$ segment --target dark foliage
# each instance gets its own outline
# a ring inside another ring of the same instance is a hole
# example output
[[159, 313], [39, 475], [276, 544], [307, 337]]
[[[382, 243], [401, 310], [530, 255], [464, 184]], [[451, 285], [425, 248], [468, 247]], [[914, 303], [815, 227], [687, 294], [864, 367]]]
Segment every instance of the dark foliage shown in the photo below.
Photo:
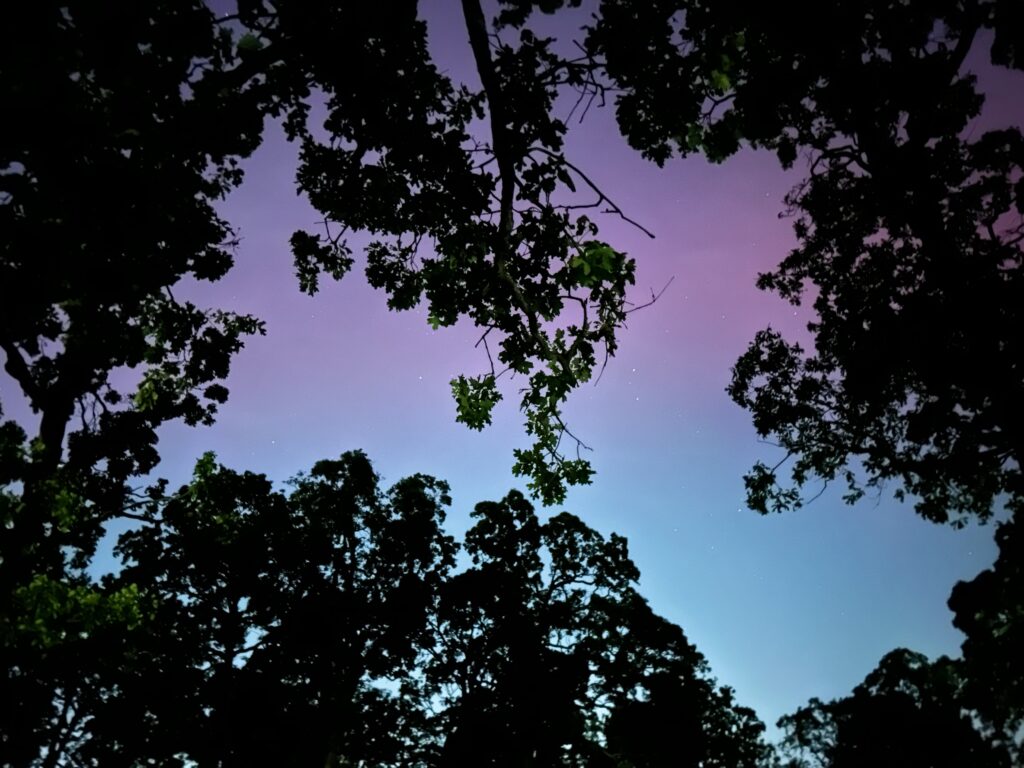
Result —
[[[213, 206], [242, 179], [239, 163], [258, 146], [265, 119], [279, 119], [302, 150], [296, 185], [324, 216], [322, 233], [296, 232], [290, 240], [300, 290], [315, 293], [322, 275], [340, 280], [355, 263], [345, 233], [370, 232], [365, 272], [397, 311], [426, 302], [435, 329], [467, 318], [480, 329], [485, 372], [452, 380], [457, 420], [476, 430], [489, 424], [504, 375], [525, 377], [520, 403], [533, 444], [517, 451], [515, 469], [546, 504], [563, 500], [567, 484], [588, 482], [592, 471], [562, 417], [562, 403], [616, 352], [634, 261], [601, 239], [588, 211], [628, 217], [563, 151], [567, 125], [552, 115], [556, 98], [572, 93], [582, 110], [614, 89], [625, 137], [654, 161], [694, 151], [722, 161], [744, 142], [773, 149], [788, 168], [805, 152], [810, 175], [789, 197], [801, 246], [760, 283], [797, 303], [810, 293], [816, 310], [813, 354], [765, 330], [735, 367], [731, 393], [795, 459], [790, 489], [762, 464], [747, 478], [752, 507], [764, 511], [800, 504], [799, 487], [813, 478], [846, 480], [852, 499], [892, 478], [930, 520], [986, 519], [999, 494], [1022, 506], [1020, 288], [1023, 140], [1018, 130], [964, 135], [984, 104], [962, 62], [976, 40], [988, 39], [993, 63], [1021, 69], [1024, 21], [1018, 2], [723, 3], [604, 0], [578, 56], [530, 28], [534, 10], [552, 13], [580, 2], [504, 0], [490, 26], [478, 0], [460, 3], [479, 83], [457, 84], [432, 64], [417, 3], [240, 1], [226, 17], [200, 1], [24, 2], [8, 13], [0, 71], [0, 341], [7, 374], [40, 420], [34, 435], [9, 421], [0, 426], [0, 653], [4, 666], [0, 763], [16, 765], [240, 765], [751, 766], [770, 761], [756, 717], [717, 685], [681, 630], [653, 613], [633, 587], [638, 576], [621, 537], [604, 538], [567, 513], [541, 522], [520, 493], [476, 507], [476, 524], [460, 546], [443, 532], [446, 485], [417, 475], [384, 491], [361, 453], [319, 463], [285, 494], [259, 475], [229, 471], [204, 456], [190, 484], [171, 494], [165, 482], [131, 488], [158, 465], [157, 428], [171, 421], [208, 425], [228, 394], [223, 383], [245, 337], [263, 330], [256, 318], [197, 307], [174, 296], [183, 282], [220, 279], [232, 265], [236, 235]], [[894, 651], [850, 699], [810, 706], [783, 721], [790, 743], [822, 764], [1004, 765], [1020, 718], [1020, 586], [1015, 523], [1000, 529], [1001, 560], [950, 599], [967, 639], [963, 665]], [[100, 580], [88, 573], [102, 533], [113, 520], [135, 526], [116, 545], [124, 568]]]
[[[702, 152], [722, 160], [745, 143], [773, 149], [785, 168], [806, 156], [808, 176], [787, 198], [800, 246], [758, 284], [795, 303], [811, 302], [818, 316], [809, 326], [815, 348], [807, 352], [770, 329], [761, 332], [735, 367], [729, 394], [751, 412], [758, 432], [778, 442], [787, 456], [773, 467], [759, 463], [746, 479], [750, 507], [763, 512], [801, 505], [800, 488], [809, 481], [842, 479], [851, 501], [893, 479], [898, 496], [914, 495], [919, 513], [930, 520], [961, 523], [969, 516], [987, 519], [1000, 493], [1016, 508], [1024, 497], [1021, 474], [1024, 440], [1019, 404], [1022, 398], [1021, 288], [1024, 140], [1018, 128], [981, 133], [967, 129], [985, 103], [963, 61], [972, 47], [987, 43], [993, 65], [1021, 68], [1022, 6], [1010, 0], [959, 2], [696, 2], [605, 0], [590, 44], [607, 56], [608, 73], [626, 89], [618, 101], [619, 123], [630, 142], [659, 163], [674, 153]], [[792, 486], [780, 481], [776, 472], [790, 458]]]
[[[122, 536], [118, 548], [125, 567], [102, 584], [105, 595], [132, 593], [140, 615], [130, 626], [102, 626], [46, 646], [60, 675], [54, 695], [62, 714], [16, 736], [22, 762], [49, 748], [60, 765], [373, 765], [386, 766], [755, 765], [769, 752], [761, 739], [763, 725], [709, 676], [706, 663], [679, 628], [654, 615], [633, 587], [638, 574], [620, 537], [605, 539], [567, 512], [541, 523], [520, 493], [476, 506], [476, 522], [461, 548], [473, 564], [456, 569], [457, 544], [441, 530], [448, 498], [446, 484], [421, 475], [404, 479], [384, 493], [365, 456], [353, 452], [295, 479], [289, 493], [276, 492], [264, 476], [225, 470], [208, 454], [197, 464], [193, 481], [172, 495], [155, 490], [143, 513], [148, 523]], [[70, 623], [63, 615], [43, 631]]]
[[964, 698], [1003, 740], [1013, 744], [1019, 760], [1024, 761], [1024, 655], [1019, 651], [1024, 644], [1024, 542], [1020, 517], [1000, 525], [995, 537], [999, 546], [999, 555], [994, 565], [971, 580], [955, 585], [948, 605], [954, 614], [953, 624], [967, 636], [962, 647], [966, 680]]
[[886, 655], [851, 696], [826, 703], [814, 698], [806, 707], [778, 721], [785, 732], [783, 750], [793, 768], [839, 768], [873, 765], [897, 765], [909, 768], [950, 768], [965, 766], [1010, 768], [1009, 752], [979, 731], [963, 704], [961, 670], [959, 664], [946, 658], [931, 663], [922, 655], [899, 648]]
[[106, 521], [131, 514], [133, 502], [125, 481], [156, 466], [156, 428], [171, 420], [208, 424], [228, 393], [222, 382], [245, 336], [263, 330], [257, 319], [220, 310], [203, 310], [174, 296], [173, 289], [182, 279], [216, 280], [230, 268], [233, 233], [212, 207], [241, 178], [237, 162], [257, 147], [264, 118], [248, 89], [221, 89], [212, 77], [234, 58], [233, 42], [202, 3], [176, 2], [134, 3], [27, 3], [8, 10], [0, 59], [0, 98], [6, 114], [0, 127], [0, 337], [7, 372], [40, 420], [32, 441], [11, 422], [2, 427], [3, 483], [22, 492], [4, 490], [0, 570], [0, 627], [4, 676], [3, 762], [23, 763], [44, 745], [53, 752], [61, 746], [40, 739], [50, 720], [69, 715], [59, 708], [60, 689], [80, 684], [74, 649], [67, 655], [48, 650], [108, 625], [133, 626], [140, 618], [134, 592], [99, 593], [84, 574]]
[[[426, 301], [429, 322], [436, 330], [468, 317], [479, 329], [485, 372], [452, 380], [457, 420], [476, 430], [490, 424], [492, 408], [503, 398], [497, 381], [517, 374], [526, 378], [519, 403], [533, 444], [516, 452], [514, 469], [547, 504], [562, 501], [567, 485], [587, 483], [592, 473], [581, 442], [568, 431], [560, 409], [572, 390], [592, 378], [599, 363], [614, 354], [627, 311], [626, 290], [634, 281], [634, 261], [597, 238], [597, 227], [584, 213], [590, 208], [624, 215], [564, 154], [565, 124], [553, 115], [554, 100], [568, 89], [592, 99], [602, 92], [597, 63], [587, 56], [569, 59], [555, 52], [554, 40], [540, 37], [524, 26], [530, 3], [508, 8], [499, 17], [500, 38], [491, 33], [478, 0], [462, 2], [463, 19], [482, 89], [454, 82], [436, 68], [427, 51], [426, 26], [417, 16], [416, 3], [242, 3], [240, 16], [254, 48], [269, 67], [269, 103], [282, 112], [290, 136], [302, 145], [297, 185], [324, 216], [322, 233], [296, 232], [291, 241], [301, 289], [315, 293], [320, 273], [341, 278], [354, 262], [345, 235], [359, 231], [374, 236], [365, 253], [368, 282], [387, 293], [389, 308], [406, 311]], [[309, 94], [314, 90], [323, 96], [327, 114], [322, 124], [311, 124]]]

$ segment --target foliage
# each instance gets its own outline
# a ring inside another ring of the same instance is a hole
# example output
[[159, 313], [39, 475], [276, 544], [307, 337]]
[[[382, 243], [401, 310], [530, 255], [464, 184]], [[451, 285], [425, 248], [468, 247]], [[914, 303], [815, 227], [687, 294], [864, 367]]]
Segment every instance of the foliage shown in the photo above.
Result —
[[473, 515], [479, 521], [466, 535], [464, 549], [473, 566], [453, 576], [442, 588], [438, 610], [439, 652], [427, 669], [428, 678], [440, 683], [445, 710], [439, 716], [445, 738], [440, 759], [444, 765], [551, 765], [636, 766], [757, 765], [769, 753], [761, 738], [763, 727], [751, 710], [734, 705], [731, 692], [708, 677], [706, 662], [678, 627], [654, 614], [632, 586], [639, 574], [628, 556], [625, 539], [614, 535], [606, 540], [567, 512], [540, 523], [523, 495], [513, 492], [500, 502], [479, 503]]
[[[811, 302], [817, 317], [808, 327], [815, 346], [808, 352], [771, 329], [761, 332], [735, 366], [730, 395], [753, 414], [757, 432], [778, 442], [787, 455], [776, 467], [758, 464], [747, 478], [749, 505], [762, 512], [799, 506], [805, 482], [843, 480], [851, 501], [893, 479], [898, 493], [916, 496], [918, 513], [931, 520], [961, 523], [970, 515], [986, 519], [1000, 493], [1017, 505], [1024, 496], [1021, 474], [1021, 348], [1014, 329], [1020, 326], [1024, 142], [1019, 129], [968, 131], [984, 104], [964, 61], [972, 46], [988, 45], [993, 64], [1021, 69], [1021, 4], [1006, 1], [821, 3], [766, 4], [607, 0], [591, 37], [592, 48], [606, 55], [609, 75], [626, 88], [617, 103], [620, 126], [630, 142], [656, 161], [696, 151], [722, 160], [745, 143], [774, 150], [785, 168], [805, 154], [809, 175], [787, 198], [800, 246], [758, 283], [796, 304]], [[791, 488], [776, 473], [790, 457]]]
[[[288, 494], [274, 489], [264, 476], [226, 470], [209, 454], [198, 462], [192, 482], [171, 495], [155, 494], [145, 509], [146, 524], [122, 536], [118, 548], [125, 566], [101, 585], [106, 594], [144, 594], [151, 620], [106, 632], [91, 627], [78, 642], [53, 649], [78, 661], [81, 677], [57, 692], [66, 714], [21, 737], [36, 746], [59, 745], [61, 764], [250, 765], [254, 763], [405, 766], [502, 765], [755, 765], [766, 754], [761, 723], [709, 677], [705, 661], [677, 627], [654, 615], [632, 586], [639, 576], [621, 536], [603, 537], [566, 512], [541, 523], [521, 493], [476, 506], [476, 522], [460, 548], [442, 529], [448, 487], [429, 477], [415, 475], [382, 492], [366, 456], [350, 452], [295, 479]], [[471, 565], [454, 567], [460, 549]]]
[[1020, 652], [1024, 639], [1024, 540], [1021, 534], [1022, 522], [1019, 517], [1001, 524], [996, 534], [999, 550], [998, 558], [992, 567], [983, 571], [972, 580], [958, 583], [953, 589], [948, 605], [954, 616], [953, 623], [966, 637], [962, 647], [966, 681], [964, 696], [972, 709], [978, 712], [1002, 740], [1013, 745], [1019, 761], [1024, 759], [1024, 663]]
[[[516, 451], [515, 473], [527, 476], [531, 490], [547, 504], [563, 501], [566, 485], [588, 482], [591, 472], [584, 458], [568, 456], [561, 442], [569, 434], [560, 409], [572, 390], [592, 378], [598, 354], [613, 355], [626, 314], [626, 289], [635, 281], [633, 260], [594, 238], [596, 225], [578, 210], [607, 205], [619, 211], [564, 154], [565, 123], [553, 116], [554, 101], [565, 88], [596, 96], [595, 64], [586, 58], [568, 59], [555, 52], [554, 40], [539, 37], [526, 26], [529, 4], [506, 9], [497, 23], [509, 36], [492, 36], [477, 0], [466, 0], [463, 13], [482, 89], [456, 84], [437, 70], [427, 50], [426, 28], [411, 2], [401, 6], [327, 3], [293, 5], [242, 4], [242, 21], [266, 42], [262, 54], [282, 61], [288, 85], [279, 101], [291, 136], [301, 143], [298, 187], [324, 216], [324, 234], [296, 233], [291, 239], [302, 289], [315, 293], [320, 270], [340, 278], [353, 262], [345, 238], [350, 231], [369, 232], [374, 238], [366, 250], [366, 274], [371, 284], [386, 291], [391, 309], [408, 310], [426, 301], [430, 325], [436, 329], [468, 317], [481, 330], [490, 370], [481, 377], [461, 376], [452, 381], [458, 420], [477, 430], [486, 424], [497, 397], [495, 382], [506, 374], [527, 377], [520, 404], [533, 445]], [[310, 123], [308, 95], [312, 87], [322, 94], [327, 111], [321, 127]], [[598, 197], [594, 204], [575, 195], [577, 183]], [[482, 120], [490, 139], [477, 138]]]
[[[553, 117], [557, 99], [574, 94], [584, 109], [614, 91], [622, 133], [655, 162], [696, 151], [722, 161], [745, 143], [773, 150], [786, 168], [805, 152], [809, 177], [788, 197], [800, 246], [759, 284], [816, 310], [811, 353], [766, 329], [736, 365], [730, 393], [794, 459], [791, 487], [780, 487], [774, 466], [758, 465], [747, 479], [751, 506], [762, 511], [799, 505], [806, 481], [844, 479], [850, 500], [893, 478], [931, 520], [986, 519], [1000, 494], [1022, 508], [1020, 301], [1024, 144], [1020, 131], [964, 132], [984, 106], [963, 61], [976, 41], [986, 41], [994, 64], [1022, 69], [1022, 10], [1014, 0], [766, 4], [604, 0], [578, 56], [531, 28], [533, 14], [578, 6], [580, 0], [502, 0], [490, 26], [478, 0], [460, 4], [479, 83], [456, 84], [432, 62], [417, 3], [241, 1], [224, 17], [199, 0], [141, 3], [25, 2], [9, 13], [10, 39], [0, 53], [0, 95], [11, 117], [0, 124], [0, 334], [6, 370], [40, 420], [36, 434], [0, 423], [0, 653], [5, 671], [0, 763], [131, 764], [617, 765], [754, 765], [769, 759], [756, 718], [716, 684], [680, 629], [653, 614], [633, 588], [637, 575], [620, 537], [606, 540], [566, 513], [541, 523], [521, 494], [482, 505], [461, 549], [442, 529], [445, 485], [417, 475], [385, 491], [360, 453], [321, 463], [284, 494], [261, 476], [227, 470], [205, 455], [189, 485], [170, 495], [161, 480], [140, 493], [128, 484], [158, 466], [157, 428], [171, 421], [209, 425], [226, 397], [230, 361], [260, 321], [175, 298], [179, 285], [225, 275], [238, 239], [214, 204], [241, 181], [240, 162], [258, 146], [265, 118], [279, 118], [301, 151], [296, 186], [324, 216], [323, 235], [297, 231], [290, 240], [300, 290], [315, 294], [322, 274], [340, 280], [355, 264], [347, 233], [370, 233], [365, 272], [397, 311], [426, 303], [435, 330], [467, 318], [478, 327], [488, 370], [452, 379], [457, 420], [476, 430], [489, 424], [504, 375], [524, 377], [519, 403], [532, 444], [515, 451], [515, 470], [545, 504], [593, 474], [561, 412], [566, 399], [616, 352], [635, 262], [601, 238], [588, 212], [599, 210], [634, 222], [565, 155], [566, 122]], [[826, 766], [874, 751], [915, 749], [913, 759], [1004, 765], [1006, 734], [1019, 727], [1019, 594], [1015, 523], [1004, 525], [997, 566], [956, 590], [951, 603], [967, 636], [963, 666], [895, 651], [850, 699], [812, 704], [785, 721], [791, 745]], [[117, 544], [125, 568], [100, 580], [88, 572], [105, 527], [114, 520], [135, 525]], [[455, 569], [459, 550], [473, 565]]]
[[158, 462], [156, 429], [165, 422], [209, 423], [228, 393], [222, 382], [244, 337], [263, 330], [257, 319], [220, 310], [202, 310], [172, 293], [183, 279], [216, 280], [231, 267], [234, 235], [213, 204], [242, 179], [238, 164], [259, 142], [263, 117], [249, 89], [225, 89], [214, 81], [234, 60], [232, 40], [202, 2], [32, 3], [12, 8], [5, 18], [11, 34], [0, 52], [0, 97], [6, 108], [0, 136], [0, 340], [7, 372], [40, 420], [32, 439], [10, 422], [1, 427], [4, 536], [0, 540], [0, 625], [6, 704], [0, 735], [12, 762], [24, 763], [20, 740], [34, 741], [47, 719], [61, 717], [63, 688], [77, 687], [75, 658], [87, 648], [115, 627], [129, 633], [147, 613], [130, 584], [114, 591], [100, 591], [85, 573], [106, 521], [132, 514], [127, 479], [151, 471]]
[[455, 544], [441, 531], [448, 487], [422, 475], [405, 479], [384, 494], [366, 458], [357, 453], [317, 463], [310, 474], [296, 479], [289, 495], [274, 491], [265, 477], [223, 469], [208, 455], [198, 463], [193, 481], [169, 497], [154, 500], [146, 512], [153, 522], [122, 536], [118, 547], [126, 566], [104, 584], [107, 589], [131, 583], [158, 602], [157, 616], [125, 644], [126, 656], [77, 702], [92, 716], [82, 727], [80, 754], [98, 763], [190, 759], [201, 765], [284, 764], [411, 764], [422, 744], [413, 738], [420, 700], [406, 688], [416, 683], [411, 673], [429, 640], [425, 621], [440, 579], [451, 566]]
[[884, 656], [878, 666], [849, 696], [826, 703], [814, 698], [806, 706], [780, 720], [779, 725], [785, 732], [782, 751], [793, 760], [788, 764], [794, 768], [841, 768], [845, 766], [880, 765], [937, 768], [968, 765], [1010, 768], [1010, 759], [1004, 748], [987, 740], [976, 727], [963, 705], [961, 671], [958, 664], [944, 657], [932, 663], [920, 654], [898, 648]]
[[[93, 493], [118, 492], [124, 477], [149, 471], [156, 463], [154, 428], [171, 419], [208, 424], [228, 393], [218, 381], [227, 375], [229, 358], [241, 347], [242, 337], [262, 330], [256, 319], [220, 311], [205, 311], [174, 297], [171, 288], [185, 277], [215, 281], [230, 268], [233, 234], [212, 205], [242, 179], [238, 164], [259, 142], [263, 118], [249, 92], [218, 89], [209, 73], [225, 68], [233, 57], [231, 41], [202, 2], [119, 3], [117, 26], [109, 24], [108, 12], [86, 3], [34, 3], [15, 10], [11, 29], [18, 29], [0, 58], [1, 97], [15, 119], [4, 121], [0, 138], [0, 223], [4, 233], [0, 263], [0, 346], [6, 355], [6, 369], [41, 419], [35, 463], [43, 478], [63, 463], [66, 472], [93, 471]], [[113, 374], [123, 367], [138, 371], [126, 389]], [[66, 458], [62, 446], [75, 415], [81, 423], [69, 436]]]

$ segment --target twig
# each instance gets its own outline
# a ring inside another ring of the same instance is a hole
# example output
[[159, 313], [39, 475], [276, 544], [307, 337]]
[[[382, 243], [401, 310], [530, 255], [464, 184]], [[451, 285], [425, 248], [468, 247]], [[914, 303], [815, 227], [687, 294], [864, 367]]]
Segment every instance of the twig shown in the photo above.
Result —
[[601, 368], [597, 377], [595, 380], [594, 385], [595, 387], [599, 383], [606, 369], [609, 360], [611, 355], [606, 344], [604, 351], [604, 359], [602, 363]]
[[530, 151], [537, 151], [557, 160], [563, 165], [577, 174], [598, 197], [597, 201], [588, 207], [595, 207], [604, 202], [611, 206], [602, 212], [616, 214], [652, 239], [656, 238], [654, 233], [626, 215], [618, 205], [613, 201], [577, 166], [569, 161], [562, 155], [542, 147], [537, 146], [530, 149]]
[[[555, 418], [560, 428], [560, 432], [568, 435], [577, 443], [577, 458], [579, 458], [579, 449], [581, 448], [585, 450], [592, 451], [593, 449], [576, 436], [565, 424], [560, 415], [556, 414]], [[559, 442], [561, 438], [561, 434], [559, 435]]]
[[644, 303], [633, 307], [625, 311], [627, 315], [653, 305], [665, 292], [674, 279], [673, 275], [656, 295], [652, 290], [651, 292], [651, 299]]
[[473, 347], [476, 348], [482, 343], [483, 343], [488, 360], [492, 377], [497, 378], [492, 356], [489, 349], [489, 345], [487, 341], [487, 337], [492, 330], [496, 327], [492, 325], [487, 327], [487, 328]]
[[[813, 496], [806, 500], [801, 500], [800, 504], [803, 506], [809, 505], [819, 498], [827, 489], [829, 485], [829, 481], [825, 480], [822, 485], [821, 489]], [[881, 493], [881, 490], [878, 492]]]

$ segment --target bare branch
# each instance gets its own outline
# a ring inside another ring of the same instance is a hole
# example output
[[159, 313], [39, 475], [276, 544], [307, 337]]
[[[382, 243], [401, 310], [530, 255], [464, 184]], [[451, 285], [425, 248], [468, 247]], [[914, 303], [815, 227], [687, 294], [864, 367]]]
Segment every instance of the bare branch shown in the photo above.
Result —
[[650, 300], [642, 304], [634, 306], [625, 312], [625, 314], [630, 314], [634, 312], [648, 307], [656, 303], [665, 292], [674, 280], [674, 276], [672, 276], [661, 289], [656, 295], [652, 288]]
[[822, 486], [818, 492], [813, 496], [805, 500], [801, 500], [801, 505], [805, 506], [810, 504], [817, 500], [826, 491], [829, 486], [829, 481], [824, 479]]
[[492, 325], [487, 327], [474, 346], [474, 348], [479, 347], [481, 343], [483, 343], [488, 360], [492, 378], [497, 378], [495, 368], [487, 340], [487, 336], [497, 327]]
[[566, 425], [560, 416], [561, 415], [556, 414], [555, 419], [562, 433], [566, 434], [576, 442], [577, 446], [577, 456], [579, 459], [579, 449], [581, 448], [585, 450], [592, 451], [593, 449], [574, 434]]
[[540, 146], [530, 148], [531, 152], [535, 151], [543, 153], [556, 160], [579, 176], [590, 189], [598, 196], [598, 200], [591, 205], [579, 207], [596, 207], [602, 203], [607, 203], [609, 207], [602, 212], [615, 214], [644, 233], [651, 239], [655, 238], [654, 233], [626, 215], [618, 205], [607, 196], [579, 167], [565, 159], [563, 155], [559, 154]]
[[611, 354], [606, 344], [605, 346], [604, 357], [602, 363], [601, 368], [598, 375], [595, 380], [594, 385], [596, 386], [600, 381], [605, 371], [611, 356]]

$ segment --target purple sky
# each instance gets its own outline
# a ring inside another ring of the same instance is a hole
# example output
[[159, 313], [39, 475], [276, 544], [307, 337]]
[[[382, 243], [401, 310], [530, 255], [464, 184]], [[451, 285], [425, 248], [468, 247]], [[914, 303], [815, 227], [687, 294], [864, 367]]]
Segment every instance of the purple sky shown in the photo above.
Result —
[[[995, 556], [991, 527], [956, 531], [924, 522], [886, 495], [847, 507], [830, 491], [799, 512], [765, 518], [745, 509], [742, 476], [756, 458], [772, 459], [774, 449], [758, 442], [747, 416], [724, 393], [732, 365], [756, 331], [769, 324], [798, 338], [809, 315], [753, 288], [755, 274], [779, 262], [793, 242], [789, 221], [776, 218], [784, 196], [798, 176], [781, 174], [772, 155], [746, 152], [717, 167], [695, 158], [658, 169], [625, 146], [607, 110], [591, 112], [570, 134], [569, 155], [633, 217], [658, 235], [653, 241], [611, 217], [601, 220], [602, 238], [637, 258], [637, 302], [675, 278], [658, 303], [634, 315], [601, 382], [575, 393], [567, 410], [573, 430], [594, 449], [595, 483], [570, 492], [564, 507], [601, 531], [625, 534], [642, 575], [641, 590], [658, 612], [679, 623], [709, 660], [714, 674], [769, 724], [814, 697], [845, 695], [893, 647], [906, 646], [930, 655], [958, 654], [960, 639], [945, 604], [952, 585], [988, 566]], [[389, 313], [382, 295], [369, 288], [358, 267], [340, 284], [325, 283], [314, 299], [298, 293], [286, 241], [296, 228], [313, 228], [319, 217], [294, 191], [295, 150], [272, 125], [264, 145], [247, 164], [246, 183], [221, 208], [243, 237], [233, 272], [219, 284], [194, 286], [189, 295], [201, 303], [255, 314], [266, 320], [268, 335], [251, 341], [234, 362], [229, 399], [212, 429], [173, 425], [162, 430], [160, 475], [183, 482], [200, 452], [213, 449], [224, 464], [282, 479], [348, 449], [363, 448], [387, 482], [418, 471], [449, 479], [455, 496], [449, 522], [454, 533], [464, 531], [472, 505], [524, 485], [510, 474], [512, 448], [527, 444], [515, 404], [518, 381], [507, 382], [492, 427], [478, 434], [455, 423], [448, 382], [455, 374], [484, 372], [487, 362], [469, 325], [431, 332], [424, 311]], [[468, 71], [469, 53], [458, 18], [432, 20], [432, 40], [442, 67], [454, 76]], [[982, 80], [998, 122], [1021, 121], [1020, 80], [988, 73]]]

